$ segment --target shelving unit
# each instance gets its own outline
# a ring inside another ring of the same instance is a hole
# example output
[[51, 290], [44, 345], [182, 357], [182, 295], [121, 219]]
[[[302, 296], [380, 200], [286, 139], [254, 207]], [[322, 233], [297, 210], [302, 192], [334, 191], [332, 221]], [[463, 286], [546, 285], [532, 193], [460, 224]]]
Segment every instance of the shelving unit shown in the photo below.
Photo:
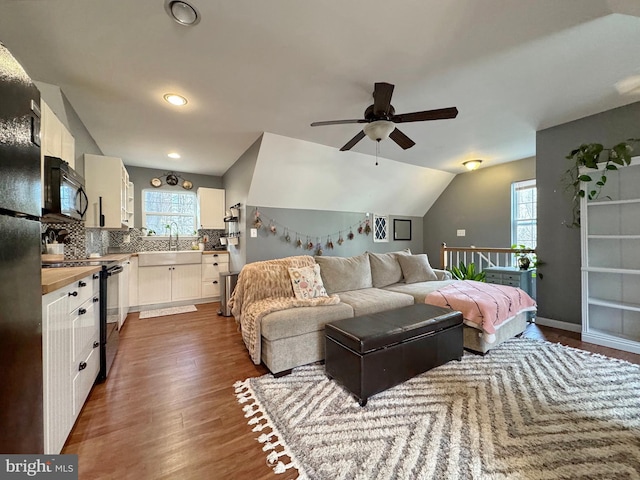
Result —
[[[608, 171], [607, 181], [596, 201], [590, 201], [585, 198], [581, 200], [582, 279], [582, 341], [589, 342], [640, 354], [640, 190], [637, 186], [640, 181], [640, 157], [633, 157], [631, 165], [622, 167], [617, 171]], [[589, 192], [600, 176], [594, 170], [586, 169], [582, 173], [590, 175], [594, 180], [588, 183], [583, 182], [582, 188]]]

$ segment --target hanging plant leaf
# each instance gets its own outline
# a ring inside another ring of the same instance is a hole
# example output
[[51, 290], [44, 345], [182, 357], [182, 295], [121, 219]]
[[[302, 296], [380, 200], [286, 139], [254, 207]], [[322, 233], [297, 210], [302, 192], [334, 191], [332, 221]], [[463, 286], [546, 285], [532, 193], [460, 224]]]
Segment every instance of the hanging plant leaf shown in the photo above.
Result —
[[581, 181], [585, 182], [589, 182], [592, 181], [592, 177], [591, 177], [588, 175], [580, 175], [578, 179]]

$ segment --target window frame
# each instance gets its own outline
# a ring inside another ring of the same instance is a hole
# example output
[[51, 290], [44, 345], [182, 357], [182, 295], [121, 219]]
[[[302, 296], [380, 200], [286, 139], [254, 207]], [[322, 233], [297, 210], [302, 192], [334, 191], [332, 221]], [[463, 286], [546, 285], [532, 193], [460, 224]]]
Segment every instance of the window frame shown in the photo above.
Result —
[[[524, 245], [529, 248], [535, 248], [537, 245], [537, 186], [536, 179], [536, 178], [512, 182], [511, 187], [511, 245]], [[518, 192], [526, 189], [533, 189], [535, 194], [534, 204], [536, 204], [535, 215], [534, 219], [517, 219], [520, 202], [518, 202]], [[535, 238], [535, 243], [520, 241], [517, 237], [517, 230], [520, 225], [532, 225]]]
[[[177, 216], [192, 217], [194, 226], [193, 231], [198, 231], [198, 203], [196, 193], [191, 191], [182, 191], [170, 189], [154, 188], [145, 188], [141, 190], [141, 207], [142, 227], [147, 229], [147, 215], [156, 216]], [[165, 193], [190, 196], [194, 197], [195, 211], [193, 215], [182, 214], [171, 212], [147, 212], [146, 207], [146, 192], [160, 192]], [[166, 233], [166, 227], [162, 233], [157, 232], [155, 235], [142, 237], [145, 239], [167, 239], [170, 237]], [[198, 238], [198, 235], [189, 234], [189, 235], [179, 233], [179, 238], [190, 239], [194, 239]]]

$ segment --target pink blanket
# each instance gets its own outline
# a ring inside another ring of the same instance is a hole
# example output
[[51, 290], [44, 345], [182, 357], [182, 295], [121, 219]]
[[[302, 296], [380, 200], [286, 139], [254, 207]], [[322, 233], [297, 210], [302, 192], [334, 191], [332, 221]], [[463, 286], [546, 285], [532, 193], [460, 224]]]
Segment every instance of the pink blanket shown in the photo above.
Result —
[[535, 310], [536, 303], [527, 293], [516, 287], [484, 283], [475, 281], [459, 281], [428, 294], [425, 299], [425, 303], [449, 308], [462, 312], [465, 322], [471, 322], [490, 335], [495, 333], [496, 327], [523, 311]]

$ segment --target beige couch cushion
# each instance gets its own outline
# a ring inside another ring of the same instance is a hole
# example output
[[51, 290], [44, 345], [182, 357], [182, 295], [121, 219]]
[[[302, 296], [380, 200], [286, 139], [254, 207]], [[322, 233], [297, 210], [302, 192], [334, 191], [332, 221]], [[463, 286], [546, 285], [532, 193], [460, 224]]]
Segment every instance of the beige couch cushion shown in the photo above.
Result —
[[438, 280], [436, 281], [418, 282], [409, 284], [405, 283], [398, 283], [384, 287], [384, 290], [412, 295], [415, 300], [415, 303], [424, 303], [425, 297], [432, 292], [456, 282], [458, 280]]
[[397, 256], [402, 255], [410, 255], [411, 253], [408, 249], [403, 251], [385, 253], [381, 254], [368, 252], [371, 270], [373, 287], [376, 288], [381, 288], [401, 281], [403, 277], [402, 269], [397, 259]]
[[344, 292], [340, 293], [341, 302], [351, 305], [354, 311], [354, 316], [360, 316], [398, 308], [414, 304], [414, 299], [411, 295], [373, 288]]
[[320, 266], [321, 276], [326, 290], [328, 294], [332, 294], [347, 291], [373, 287], [369, 257], [366, 253], [361, 255], [346, 258], [338, 257], [316, 256], [315, 260]]
[[405, 281], [405, 283], [412, 283], [437, 280], [437, 277], [430, 265], [426, 254], [419, 254], [417, 255], [401, 255], [397, 257], [401, 267]]
[[335, 305], [328, 305], [309, 307], [292, 308], [270, 313], [263, 317], [261, 325], [261, 331], [262, 337], [272, 341], [284, 338], [296, 336], [324, 329], [325, 324], [332, 321], [353, 317], [354, 315], [352, 307], [344, 303], [339, 303]]

